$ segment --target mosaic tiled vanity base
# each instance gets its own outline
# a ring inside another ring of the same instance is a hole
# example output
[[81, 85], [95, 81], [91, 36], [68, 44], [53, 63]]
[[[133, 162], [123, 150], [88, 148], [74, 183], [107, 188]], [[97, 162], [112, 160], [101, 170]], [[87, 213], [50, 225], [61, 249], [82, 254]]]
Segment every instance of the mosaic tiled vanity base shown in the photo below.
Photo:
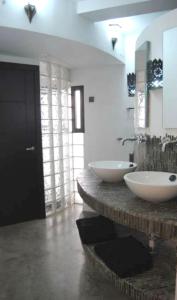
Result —
[[[86, 252], [97, 269], [98, 269], [114, 282], [115, 285], [125, 294], [136, 300], [174, 300], [175, 296], [175, 268], [176, 264], [175, 249], [171, 249], [171, 245], [164, 247], [164, 243], [169, 243], [169, 239], [177, 240], [177, 199], [156, 205], [140, 199], [133, 195], [123, 183], [117, 184], [108, 184], [104, 183], [99, 179], [88, 171], [83, 171], [78, 178], [78, 190], [84, 201], [98, 213], [107, 217], [117, 223], [143, 233], [148, 236], [148, 234], [153, 233], [157, 234], [158, 238], [162, 238], [168, 240], [159, 245], [156, 254], [154, 257], [154, 268], [142, 274], [125, 279], [121, 279], [113, 272], [98, 258], [94, 252], [93, 246], [83, 246]], [[163, 241], [160, 239], [160, 244]]]
[[105, 183], [88, 171], [84, 170], [78, 177], [78, 191], [84, 202], [97, 212], [115, 222], [144, 233], [148, 235], [152, 233], [163, 239], [177, 239], [177, 198], [170, 201], [157, 204], [154, 204], [143, 200], [134, 195], [127, 187], [125, 183], [111, 184]]
[[[131, 195], [129, 190], [123, 184], [118, 187], [117, 185], [108, 185], [95, 180], [95, 178], [86, 172], [80, 176], [78, 185], [79, 191], [85, 202], [99, 213], [117, 222], [148, 234], [152, 232], [156, 233], [160, 237], [166, 239], [177, 239], [177, 201], [174, 200], [158, 205], [158, 208]], [[170, 247], [165, 248], [164, 245], [158, 250], [159, 255], [154, 257], [154, 267], [150, 270], [142, 274], [131, 277], [125, 279], [121, 279], [104, 264], [94, 252], [94, 247], [83, 245], [84, 249], [94, 266], [107, 276], [124, 294], [136, 300], [175, 300], [175, 279], [176, 275], [175, 268], [176, 264], [175, 255], [175, 248], [172, 260], [169, 251]], [[135, 142], [134, 159], [138, 164], [137, 170], [166, 171], [166, 172], [177, 173], [177, 144], [171, 144], [166, 146], [165, 152], [162, 152], [162, 147], [160, 138], [147, 136], [147, 142], [139, 144]]]
[[174, 300], [175, 290], [175, 270], [169, 271], [164, 265], [162, 258], [157, 259], [154, 263], [154, 268], [142, 274], [131, 277], [127, 277], [126, 279], [121, 279], [104, 264], [95, 253], [93, 246], [83, 245], [85, 251], [96, 269], [105, 274], [108, 279], [114, 282], [115, 286], [117, 286], [122, 293], [136, 300]]

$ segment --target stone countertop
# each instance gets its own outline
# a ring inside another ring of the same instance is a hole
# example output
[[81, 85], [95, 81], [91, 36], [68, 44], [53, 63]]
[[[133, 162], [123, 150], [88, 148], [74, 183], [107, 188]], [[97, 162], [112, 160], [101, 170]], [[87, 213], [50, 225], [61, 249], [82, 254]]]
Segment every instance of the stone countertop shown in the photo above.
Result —
[[162, 238], [167, 239], [177, 239], [177, 198], [169, 201], [158, 204], [154, 204], [141, 199], [134, 195], [127, 187], [124, 182], [114, 184], [103, 182], [90, 171], [84, 169], [79, 175], [77, 179], [78, 189], [79, 194], [88, 205], [99, 213], [109, 218], [118, 223], [148, 234], [153, 233]]

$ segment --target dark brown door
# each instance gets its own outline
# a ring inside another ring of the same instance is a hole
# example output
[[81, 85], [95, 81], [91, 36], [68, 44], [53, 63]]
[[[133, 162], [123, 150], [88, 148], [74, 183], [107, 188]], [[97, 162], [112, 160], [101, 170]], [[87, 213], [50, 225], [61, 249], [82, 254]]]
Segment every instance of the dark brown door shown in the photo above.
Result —
[[45, 217], [44, 195], [43, 183], [42, 160], [41, 134], [40, 119], [39, 73], [38, 66], [7, 63], [0, 63], [0, 225], [5, 225]]

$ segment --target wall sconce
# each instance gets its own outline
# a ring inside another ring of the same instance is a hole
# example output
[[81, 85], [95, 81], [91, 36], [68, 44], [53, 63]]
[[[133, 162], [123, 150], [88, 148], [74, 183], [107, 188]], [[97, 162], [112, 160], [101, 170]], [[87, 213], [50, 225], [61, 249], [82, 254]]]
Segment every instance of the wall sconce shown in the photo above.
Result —
[[111, 40], [112, 45], [112, 49], [114, 50], [116, 45], [118, 41], [118, 34], [119, 36], [121, 26], [118, 24], [116, 24], [112, 23], [114, 24], [109, 24], [109, 33]]
[[147, 63], [147, 85], [148, 89], [155, 89], [162, 88], [163, 86], [163, 61], [160, 59], [156, 59], [152, 60], [149, 60]]
[[111, 39], [112, 43], [112, 47], [114, 51], [114, 49], [116, 44], [118, 40], [118, 39], [114, 37], [114, 38]]
[[127, 75], [127, 81], [128, 91], [128, 95], [129, 97], [133, 97], [135, 96], [136, 86], [136, 74], [134, 73], [130, 73], [128, 74]]
[[24, 9], [26, 14], [28, 18], [30, 23], [31, 23], [33, 18], [36, 13], [36, 7], [35, 6], [30, 4], [29, 2], [27, 5], [25, 5]]

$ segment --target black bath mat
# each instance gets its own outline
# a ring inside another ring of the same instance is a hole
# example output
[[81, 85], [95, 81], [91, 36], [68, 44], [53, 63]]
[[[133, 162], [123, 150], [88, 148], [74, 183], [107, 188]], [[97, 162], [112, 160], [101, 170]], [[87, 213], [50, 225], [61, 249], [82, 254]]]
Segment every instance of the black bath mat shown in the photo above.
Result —
[[116, 273], [119, 277], [123, 278], [132, 276], [143, 272], [151, 268], [153, 264], [152, 261], [152, 257], [147, 248], [140, 242], [131, 236], [127, 236], [129, 237], [118, 238], [112, 241], [104, 242], [106, 243], [99, 244], [94, 247], [96, 253], [109, 268]]
[[76, 222], [79, 232], [82, 243], [87, 244], [91, 244], [103, 242], [114, 239], [116, 238], [116, 234], [114, 224], [112, 221], [102, 216], [96, 216], [96, 217], [80, 219], [76, 220]]

